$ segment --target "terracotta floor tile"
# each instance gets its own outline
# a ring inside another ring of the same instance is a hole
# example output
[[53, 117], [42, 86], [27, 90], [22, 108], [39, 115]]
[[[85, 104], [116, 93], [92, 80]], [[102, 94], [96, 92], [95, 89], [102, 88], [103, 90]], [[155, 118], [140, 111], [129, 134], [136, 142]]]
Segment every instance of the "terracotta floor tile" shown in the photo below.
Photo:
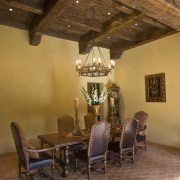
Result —
[[[91, 173], [91, 180], [162, 180], [180, 180], [180, 150], [173, 148], [152, 143], [148, 143], [147, 147], [147, 151], [142, 150], [138, 150], [135, 156], [135, 160], [133, 165], [130, 161], [123, 161], [121, 169], [118, 162], [118, 161], [109, 160], [107, 164], [107, 172], [105, 175], [93, 170]], [[0, 180], [19, 180], [18, 176], [17, 159], [16, 153], [9, 153], [7, 154], [0, 155]], [[68, 177], [62, 179], [67, 180], [83, 180], [87, 179], [86, 166], [82, 164], [76, 173], [73, 169], [69, 168], [69, 173]], [[62, 171], [61, 167], [57, 164], [55, 171], [55, 180], [59, 180], [63, 178], [59, 175]], [[39, 175], [35, 175], [33, 180], [46, 180], [49, 178], [44, 178]], [[26, 178], [23, 174], [21, 180], [26, 180]], [[50, 169], [48, 169], [44, 172], [50, 173]]]

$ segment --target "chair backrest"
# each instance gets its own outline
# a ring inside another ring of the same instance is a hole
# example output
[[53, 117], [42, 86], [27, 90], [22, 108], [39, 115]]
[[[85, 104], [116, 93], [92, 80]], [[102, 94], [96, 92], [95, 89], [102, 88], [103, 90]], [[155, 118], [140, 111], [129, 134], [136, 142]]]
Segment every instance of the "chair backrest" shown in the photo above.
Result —
[[84, 116], [85, 127], [87, 131], [90, 131], [92, 126], [95, 122], [95, 116], [93, 114], [89, 113]]
[[11, 122], [10, 128], [11, 126], [12, 133], [14, 140], [14, 141], [16, 148], [19, 160], [24, 166], [26, 166], [26, 162], [29, 161], [29, 156], [28, 152], [24, 149], [25, 147], [26, 145], [27, 147], [27, 141], [26, 141], [24, 133], [21, 126], [20, 127], [19, 123], [15, 122]]
[[135, 117], [138, 121], [139, 119], [139, 123], [138, 127], [139, 125], [139, 130], [143, 129], [144, 127], [145, 129], [143, 134], [146, 135], [147, 133], [147, 128], [148, 124], [149, 116], [146, 112], [142, 111], [138, 111], [140, 112], [136, 112], [134, 115], [134, 119]]
[[105, 154], [107, 150], [108, 145], [110, 136], [110, 131], [111, 125], [108, 123], [104, 121], [102, 121], [92, 126], [91, 130], [89, 143], [88, 150], [88, 156], [91, 158], [100, 155], [105, 155]]
[[136, 112], [134, 115], [134, 119], [135, 117], [138, 121], [139, 119], [139, 126], [142, 126], [143, 127], [148, 124], [148, 120], [149, 116], [146, 112], [142, 111], [138, 111], [140, 112]]
[[57, 119], [58, 123], [58, 129], [59, 133], [70, 132], [72, 132], [73, 131], [74, 123], [73, 117], [68, 115], [63, 115]]
[[135, 141], [137, 133], [138, 125], [138, 121], [134, 118], [130, 118], [126, 120], [123, 123], [121, 135], [120, 142], [120, 148], [124, 149], [125, 148], [130, 148], [134, 146], [135, 145]]

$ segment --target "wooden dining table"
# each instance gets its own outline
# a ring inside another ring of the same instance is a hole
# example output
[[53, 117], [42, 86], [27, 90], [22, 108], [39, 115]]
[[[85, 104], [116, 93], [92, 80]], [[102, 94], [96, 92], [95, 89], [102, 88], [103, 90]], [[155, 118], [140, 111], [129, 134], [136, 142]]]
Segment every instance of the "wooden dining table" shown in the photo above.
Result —
[[[62, 174], [60, 174], [64, 177], [66, 177], [68, 174], [69, 155], [69, 147], [75, 145], [81, 144], [89, 141], [90, 133], [91, 132], [86, 132], [85, 130], [81, 130], [81, 132], [82, 132], [80, 136], [75, 136], [71, 134], [73, 133], [64, 133], [66, 134], [55, 133], [39, 135], [38, 136], [41, 142], [41, 146], [43, 146], [43, 144], [47, 144], [51, 146], [51, 147], [55, 147], [56, 151], [60, 150], [60, 152], [63, 152], [64, 156], [60, 158], [59, 163], [63, 170]], [[114, 137], [120, 134], [121, 133], [121, 129], [117, 128], [119, 129], [111, 129], [111, 137]]]

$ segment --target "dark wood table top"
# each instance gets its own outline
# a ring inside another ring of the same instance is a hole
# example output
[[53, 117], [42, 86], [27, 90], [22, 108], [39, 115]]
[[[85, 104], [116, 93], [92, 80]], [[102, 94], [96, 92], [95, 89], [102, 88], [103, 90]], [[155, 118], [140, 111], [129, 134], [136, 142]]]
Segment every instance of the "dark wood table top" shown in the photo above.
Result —
[[53, 133], [51, 134], [39, 135], [38, 138], [45, 143], [50, 144], [48, 145], [56, 147], [58, 148], [72, 145], [77, 144], [79, 144], [85, 141], [88, 141], [89, 137], [90, 136], [73, 136], [67, 135], [69, 136], [63, 136], [59, 133]]
[[[89, 133], [84, 130], [82, 130], [82, 135], [80, 136], [73, 136], [72, 133], [67, 133], [63, 134], [63, 135], [59, 133], [55, 133], [40, 135], [37, 137], [44, 143], [46, 143], [50, 145], [51, 146], [59, 148], [62, 147], [70, 146], [75, 144], [79, 144], [81, 143], [89, 140], [90, 133]], [[117, 129], [111, 129], [111, 137], [113, 137], [120, 134], [121, 133], [121, 129], [119, 128]]]

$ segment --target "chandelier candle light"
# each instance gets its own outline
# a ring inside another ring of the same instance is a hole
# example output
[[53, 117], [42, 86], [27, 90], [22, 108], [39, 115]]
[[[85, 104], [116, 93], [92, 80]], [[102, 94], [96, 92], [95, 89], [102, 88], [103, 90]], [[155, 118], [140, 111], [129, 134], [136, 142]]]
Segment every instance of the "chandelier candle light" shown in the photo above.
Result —
[[[104, 57], [103, 58], [102, 52], [101, 52], [99, 47], [96, 48], [98, 48], [99, 56], [101, 57], [96, 57], [94, 47], [92, 47], [92, 49], [88, 55], [83, 65], [81, 65], [81, 60], [77, 60], [76, 63], [76, 70], [79, 74], [81, 76], [93, 77], [108, 76], [112, 69], [114, 69], [115, 62], [111, 60], [111, 64], [107, 65], [107, 64]], [[91, 56], [93, 57], [90, 63], [88, 60], [89, 56]]]
[[110, 98], [110, 106], [113, 107], [114, 107], [114, 98]]
[[[107, 64], [105, 59], [100, 49], [96, 44], [95, 46], [94, 37], [94, 7], [93, 10], [93, 37], [91, 47], [92, 45], [92, 47], [85, 60], [83, 64], [82, 65], [81, 60], [77, 60], [76, 63], [76, 71], [78, 72], [79, 76], [96, 77], [104, 76], [108, 76], [109, 73], [111, 73], [111, 70], [114, 69], [115, 62], [112, 59], [110, 64]], [[95, 52], [95, 47], [97, 47], [96, 51]]]
[[72, 132], [72, 134], [76, 136], [81, 135], [81, 134], [79, 126], [78, 114], [79, 102], [79, 98], [74, 98], [74, 101], [75, 113], [74, 128]]

